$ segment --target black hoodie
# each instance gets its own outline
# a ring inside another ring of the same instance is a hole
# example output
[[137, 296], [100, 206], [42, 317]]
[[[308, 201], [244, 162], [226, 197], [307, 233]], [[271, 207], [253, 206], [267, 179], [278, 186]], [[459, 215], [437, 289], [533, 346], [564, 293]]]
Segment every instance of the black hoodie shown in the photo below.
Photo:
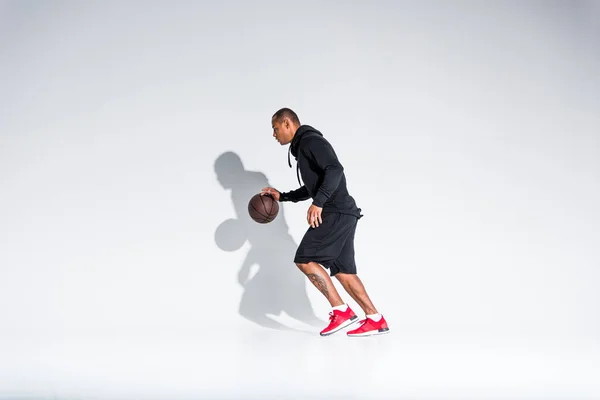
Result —
[[[295, 202], [302, 201], [312, 198], [314, 205], [323, 208], [323, 213], [337, 212], [362, 217], [361, 210], [357, 206], [353, 197], [349, 195], [346, 184], [346, 180], [343, 167], [339, 161], [333, 148], [318, 130], [308, 125], [302, 125], [298, 129], [289, 147], [288, 160], [290, 168], [289, 153], [293, 155], [297, 162], [297, 171], [298, 181], [301, 187], [293, 191], [281, 193], [280, 201], [288, 201]], [[304, 183], [300, 183], [300, 174]]]

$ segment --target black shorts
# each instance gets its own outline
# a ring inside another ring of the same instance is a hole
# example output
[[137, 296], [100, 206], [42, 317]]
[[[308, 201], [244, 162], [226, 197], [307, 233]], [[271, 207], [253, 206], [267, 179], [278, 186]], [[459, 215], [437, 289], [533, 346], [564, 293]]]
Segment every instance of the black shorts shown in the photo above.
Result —
[[356, 274], [356, 269], [354, 247], [354, 240], [356, 228], [359, 218], [353, 215], [337, 213], [330, 213], [328, 214], [322, 214], [322, 224], [315, 228], [309, 227], [297, 249], [294, 260], [295, 263], [304, 263], [315, 262], [320, 264], [329, 270], [332, 277], [339, 272], [350, 274]]

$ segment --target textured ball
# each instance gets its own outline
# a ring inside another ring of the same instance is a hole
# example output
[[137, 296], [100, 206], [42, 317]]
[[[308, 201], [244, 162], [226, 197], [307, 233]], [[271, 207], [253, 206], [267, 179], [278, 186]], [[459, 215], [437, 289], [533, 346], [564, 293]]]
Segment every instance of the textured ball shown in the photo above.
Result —
[[275, 219], [278, 214], [279, 210], [279, 205], [277, 201], [270, 195], [266, 194], [261, 196], [260, 194], [255, 194], [250, 200], [248, 204], [248, 211], [250, 216], [255, 222], [260, 223], [267, 223], [271, 222]]

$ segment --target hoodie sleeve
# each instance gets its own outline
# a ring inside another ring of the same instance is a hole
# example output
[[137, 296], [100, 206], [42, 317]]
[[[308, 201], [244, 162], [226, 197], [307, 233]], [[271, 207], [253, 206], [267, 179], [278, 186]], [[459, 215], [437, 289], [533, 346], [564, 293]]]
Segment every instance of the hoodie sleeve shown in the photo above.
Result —
[[288, 201], [295, 202], [302, 201], [306, 200], [310, 198], [310, 196], [306, 187], [307, 186], [303, 186], [298, 189], [288, 192], [281, 192], [280, 195], [280, 202]]
[[317, 191], [313, 200], [313, 204], [321, 208], [337, 188], [342, 178], [344, 169], [329, 143], [323, 140], [311, 140], [310, 144], [307, 148], [307, 154], [313, 161], [323, 172], [324, 176], [321, 184]]

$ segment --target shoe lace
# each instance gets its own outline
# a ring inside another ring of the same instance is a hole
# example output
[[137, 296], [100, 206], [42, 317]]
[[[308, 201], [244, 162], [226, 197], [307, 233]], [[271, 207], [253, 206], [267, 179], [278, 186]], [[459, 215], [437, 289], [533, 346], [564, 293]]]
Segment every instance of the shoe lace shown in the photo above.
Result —
[[334, 322], [337, 317], [337, 316], [333, 311], [329, 313], [329, 319], [330, 323]]

